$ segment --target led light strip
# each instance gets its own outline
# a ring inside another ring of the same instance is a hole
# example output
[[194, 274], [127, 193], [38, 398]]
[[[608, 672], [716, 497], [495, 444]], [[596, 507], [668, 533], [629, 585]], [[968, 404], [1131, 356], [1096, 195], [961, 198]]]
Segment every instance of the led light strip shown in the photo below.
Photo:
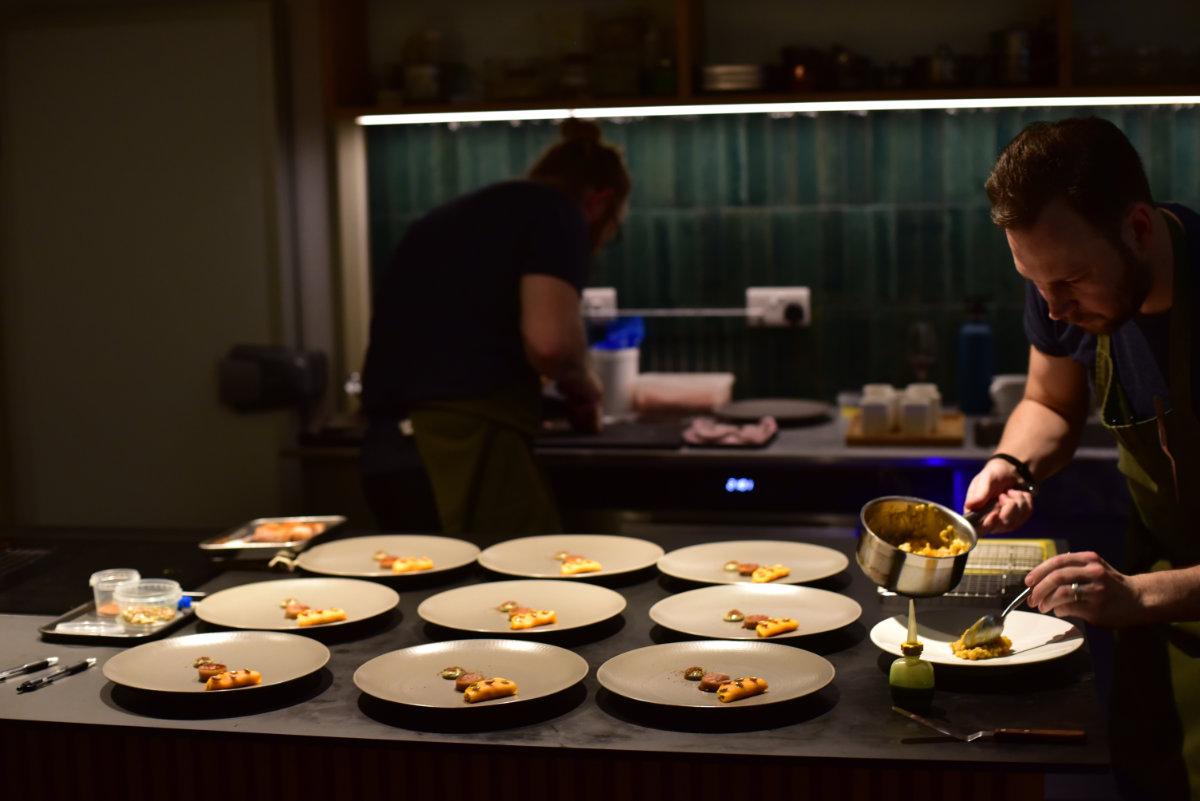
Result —
[[359, 125], [383, 125], [558, 120], [570, 117], [597, 119], [730, 114], [808, 114], [826, 112], [856, 112], [914, 110], [957, 110], [964, 109], [1184, 105], [1200, 105], [1200, 96], [1194, 95], [1144, 96], [957, 98], [745, 103], [573, 108], [421, 113], [373, 114], [356, 117]]

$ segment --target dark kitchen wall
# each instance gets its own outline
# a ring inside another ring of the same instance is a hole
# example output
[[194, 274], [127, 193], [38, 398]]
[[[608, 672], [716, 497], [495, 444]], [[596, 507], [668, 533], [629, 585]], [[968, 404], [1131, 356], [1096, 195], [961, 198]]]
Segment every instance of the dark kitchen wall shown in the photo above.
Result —
[[[652, 118], [602, 124], [606, 138], [624, 148], [635, 183], [623, 236], [598, 258], [591, 285], [616, 287], [623, 307], [741, 307], [747, 286], [803, 285], [813, 288], [813, 326], [801, 330], [753, 329], [733, 318], [649, 319], [642, 357], [643, 371], [734, 371], [736, 396], [789, 395], [828, 398], [872, 380], [903, 384], [915, 379], [906, 354], [913, 325], [928, 322], [936, 334], [938, 356], [931, 373], [949, 399], [955, 398], [955, 336], [971, 297], [984, 297], [995, 334], [997, 372], [1024, 372], [1028, 346], [1021, 327], [1022, 286], [1014, 272], [1003, 234], [990, 223], [983, 183], [998, 152], [1027, 122], [1093, 113], [1109, 118], [1125, 131], [1143, 156], [1156, 197], [1200, 206], [1200, 112], [1188, 106], [1124, 109], [1038, 109], [753, 115]], [[484, 184], [521, 174], [556, 134], [551, 123], [377, 126], [367, 131], [372, 272], [380, 271], [408, 221], [439, 203]]]

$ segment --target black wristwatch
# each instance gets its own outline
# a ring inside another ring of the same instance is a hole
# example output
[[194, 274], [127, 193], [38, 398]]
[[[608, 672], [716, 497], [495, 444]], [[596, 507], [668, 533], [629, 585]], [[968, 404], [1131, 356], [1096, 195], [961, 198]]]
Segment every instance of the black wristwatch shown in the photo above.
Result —
[[1027, 463], [1009, 454], [997, 452], [988, 457], [985, 461], [985, 463], [994, 459], [1000, 459], [1010, 464], [1015, 468], [1023, 483], [1024, 484], [1015, 488], [1027, 492], [1031, 494], [1035, 492], [1035, 484], [1032, 472]]

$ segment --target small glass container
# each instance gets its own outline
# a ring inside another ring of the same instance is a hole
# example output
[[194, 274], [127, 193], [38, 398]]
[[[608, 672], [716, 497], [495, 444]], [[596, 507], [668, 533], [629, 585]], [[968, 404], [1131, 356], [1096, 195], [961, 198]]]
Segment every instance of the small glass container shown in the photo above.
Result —
[[171, 621], [178, 613], [178, 606], [183, 593], [179, 582], [167, 579], [138, 579], [121, 583], [114, 591], [114, 598], [119, 608], [120, 620], [127, 630], [139, 631]]
[[113, 594], [117, 586], [123, 582], [140, 579], [140, 574], [136, 569], [119, 568], [98, 571], [91, 575], [89, 583], [93, 590], [96, 614], [102, 617], [115, 619], [119, 613], [119, 609], [114, 599]]

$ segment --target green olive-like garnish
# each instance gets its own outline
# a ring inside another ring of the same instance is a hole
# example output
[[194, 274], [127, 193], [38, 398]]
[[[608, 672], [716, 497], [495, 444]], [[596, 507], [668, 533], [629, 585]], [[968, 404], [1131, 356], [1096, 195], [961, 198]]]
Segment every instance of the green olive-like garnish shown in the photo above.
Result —
[[443, 669], [439, 674], [442, 679], [450, 680], [454, 680], [463, 675], [466, 671], [462, 667], [456, 666], [452, 666]]
[[728, 572], [735, 572], [738, 570], [739, 564], [736, 560], [724, 563], [723, 569]]
[[685, 679], [691, 681], [698, 681], [702, 679], [705, 673], [704, 669], [701, 667], [694, 666], [686, 669], [684, 673]]
[[726, 622], [740, 622], [744, 620], [744, 614], [736, 609], [731, 609], [724, 615], [723, 620]]
[[520, 605], [515, 601], [510, 600], [502, 603], [497, 609], [502, 612], [506, 613], [510, 612], [518, 607]]

